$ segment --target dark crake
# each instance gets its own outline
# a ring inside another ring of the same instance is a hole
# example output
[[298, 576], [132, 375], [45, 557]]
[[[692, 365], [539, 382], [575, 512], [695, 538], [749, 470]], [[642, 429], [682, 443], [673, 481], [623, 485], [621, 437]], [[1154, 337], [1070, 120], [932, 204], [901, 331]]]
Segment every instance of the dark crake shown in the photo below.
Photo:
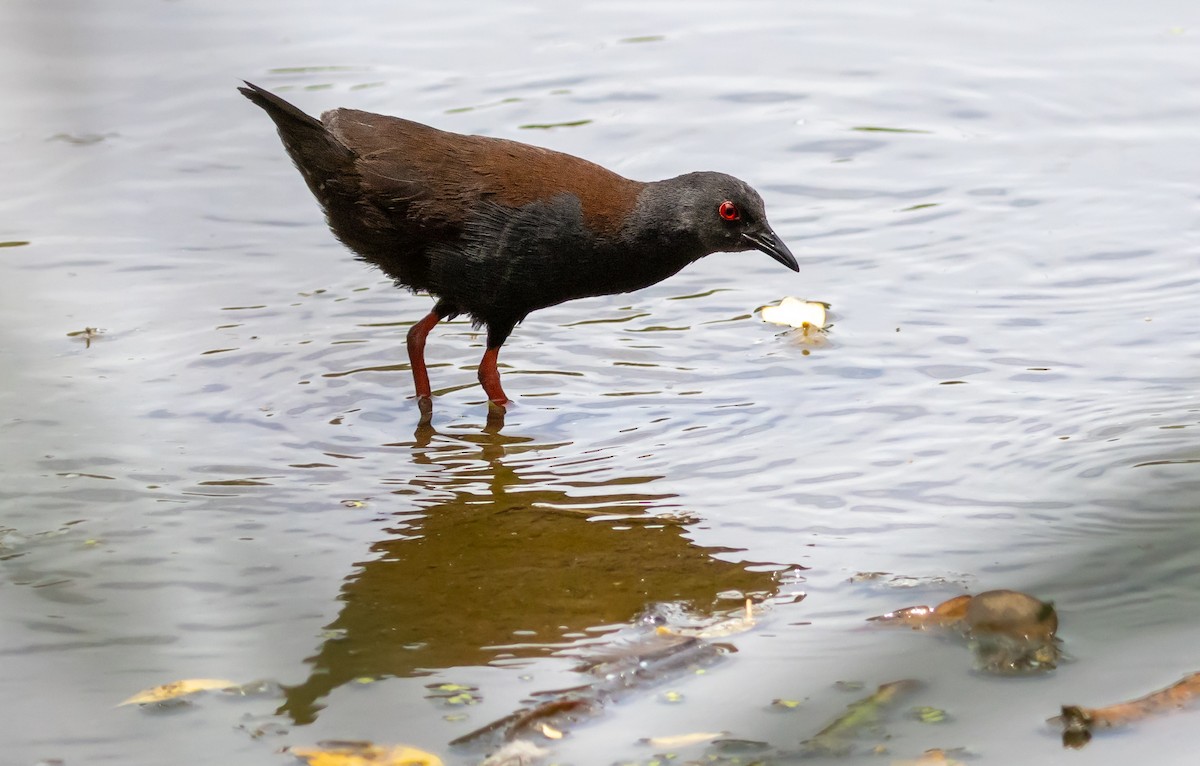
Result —
[[446, 132], [407, 120], [350, 109], [327, 110], [318, 121], [267, 90], [248, 83], [239, 90], [272, 117], [287, 151], [321, 205], [333, 233], [362, 259], [380, 268], [400, 286], [430, 293], [438, 299], [432, 311], [408, 331], [407, 346], [417, 395], [425, 409], [431, 394], [423, 353], [427, 334], [439, 320], [465, 314], [488, 330], [487, 347], [477, 374], [490, 401], [502, 407], [508, 403], [496, 368], [499, 347], [530, 312], [576, 298], [633, 291], [662, 281], [695, 260], [715, 252], [760, 250], [797, 272], [798, 262], [768, 224], [761, 196], [742, 180], [721, 173], [695, 172], [656, 182], [633, 181], [580, 158], [513, 141]]

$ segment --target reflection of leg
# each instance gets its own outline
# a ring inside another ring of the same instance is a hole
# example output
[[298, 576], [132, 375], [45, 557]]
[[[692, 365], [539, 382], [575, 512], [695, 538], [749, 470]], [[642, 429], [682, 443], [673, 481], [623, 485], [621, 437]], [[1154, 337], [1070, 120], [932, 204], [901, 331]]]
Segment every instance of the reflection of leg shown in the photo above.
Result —
[[426, 366], [424, 358], [424, 350], [427, 335], [442, 318], [435, 309], [410, 328], [407, 335], [407, 350], [414, 381], [416, 397], [420, 400], [428, 400], [431, 395], [431, 390]]

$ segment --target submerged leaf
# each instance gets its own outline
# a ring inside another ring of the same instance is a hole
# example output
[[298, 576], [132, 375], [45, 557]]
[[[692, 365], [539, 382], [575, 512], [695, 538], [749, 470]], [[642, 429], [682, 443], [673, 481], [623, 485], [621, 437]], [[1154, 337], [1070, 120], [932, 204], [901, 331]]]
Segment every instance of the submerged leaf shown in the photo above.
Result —
[[726, 637], [746, 632], [754, 628], [757, 623], [754, 606], [750, 599], [746, 599], [744, 610], [734, 616], [703, 627], [679, 627], [675, 628], [659, 627], [656, 631], [661, 635], [678, 635], [709, 639]]
[[549, 754], [550, 751], [539, 747], [528, 740], [516, 740], [501, 747], [486, 758], [479, 766], [529, 766]]
[[576, 120], [548, 123], [532, 123], [520, 125], [518, 129], [532, 129], [547, 130], [562, 127], [573, 127], [587, 125], [594, 121], [590, 119], [580, 119]]
[[551, 727], [548, 722], [553, 719], [556, 724], [569, 723], [579, 716], [590, 712], [598, 703], [591, 699], [569, 696], [563, 696], [540, 704], [532, 708], [522, 709], [465, 734], [451, 741], [452, 746], [480, 742], [491, 737], [512, 741], [529, 731], [539, 731], [545, 735], [545, 727], [555, 731], [562, 731], [557, 727]]
[[641, 741], [655, 747], [670, 748], [684, 747], [693, 744], [710, 741], [726, 735], [728, 732], [697, 732], [687, 734], [648, 738]]
[[443, 683], [441, 684], [430, 684], [425, 687], [431, 691], [426, 698], [437, 700], [441, 704], [449, 706], [466, 706], [478, 704], [481, 700], [476, 687], [453, 683]]
[[442, 766], [442, 760], [434, 755], [418, 749], [402, 745], [392, 746], [381, 746], [368, 742], [352, 742], [337, 741], [318, 743], [318, 748], [290, 748], [289, 752], [299, 758], [304, 760], [311, 766]]
[[945, 723], [948, 718], [947, 713], [941, 709], [929, 706], [920, 706], [912, 709], [912, 713], [916, 720], [928, 724], [936, 724]]
[[880, 685], [874, 693], [847, 706], [847, 711], [803, 744], [808, 752], [835, 755], [846, 755], [852, 751], [852, 740], [861, 734], [878, 726], [884, 712], [902, 697], [918, 689], [921, 685], [918, 681], [906, 679]]
[[933, 132], [931, 131], [918, 129], [876, 126], [858, 126], [850, 128], [851, 130], [865, 132], [905, 133], [918, 134], [925, 134]]
[[239, 686], [238, 682], [221, 679], [188, 679], [172, 682], [142, 691], [121, 702], [119, 706], [134, 704], [145, 704], [170, 700], [200, 691], [219, 689], [231, 689]]

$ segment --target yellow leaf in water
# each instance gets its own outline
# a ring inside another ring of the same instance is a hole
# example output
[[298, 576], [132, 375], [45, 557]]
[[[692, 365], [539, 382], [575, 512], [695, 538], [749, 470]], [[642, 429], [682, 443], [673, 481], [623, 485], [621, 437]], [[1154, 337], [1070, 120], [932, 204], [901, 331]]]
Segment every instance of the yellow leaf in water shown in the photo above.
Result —
[[367, 742], [323, 742], [316, 748], [292, 748], [288, 751], [297, 757], [306, 761], [309, 766], [442, 766], [441, 759], [430, 753], [406, 746], [380, 746]]
[[562, 739], [564, 735], [563, 732], [545, 723], [541, 723], [538, 727], [539, 730], [546, 738], [555, 740]]
[[931, 706], [921, 706], [913, 709], [913, 714], [920, 722], [930, 724], [938, 724], [947, 722], [947, 715], [945, 711]]
[[807, 326], [818, 329], [824, 328], [826, 324], [826, 314], [827, 304], [813, 301], [803, 301], [793, 297], [786, 297], [777, 305], [764, 307], [761, 313], [762, 319], [767, 322], [799, 328]]
[[222, 679], [187, 679], [166, 684], [142, 691], [123, 701], [118, 705], [143, 704], [173, 699], [199, 691], [218, 689], [225, 689], [239, 686], [238, 682]]

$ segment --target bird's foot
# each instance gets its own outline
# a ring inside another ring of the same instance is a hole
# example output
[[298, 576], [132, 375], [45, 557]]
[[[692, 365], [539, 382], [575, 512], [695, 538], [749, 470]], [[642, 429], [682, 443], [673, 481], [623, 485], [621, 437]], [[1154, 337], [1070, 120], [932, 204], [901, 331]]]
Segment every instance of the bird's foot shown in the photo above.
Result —
[[428, 395], [419, 395], [416, 397], [418, 409], [420, 413], [422, 422], [426, 422], [432, 417], [433, 409], [432, 397]]
[[502, 399], [488, 399], [488, 410], [490, 414], [495, 413], [502, 414], [513, 409], [516, 405], [515, 401], [506, 398]]
[[495, 400], [489, 399], [487, 405], [487, 411], [486, 424], [484, 428], [484, 432], [489, 433], [497, 433], [504, 427], [506, 414], [515, 406], [515, 403], [507, 399], [501, 402]]

